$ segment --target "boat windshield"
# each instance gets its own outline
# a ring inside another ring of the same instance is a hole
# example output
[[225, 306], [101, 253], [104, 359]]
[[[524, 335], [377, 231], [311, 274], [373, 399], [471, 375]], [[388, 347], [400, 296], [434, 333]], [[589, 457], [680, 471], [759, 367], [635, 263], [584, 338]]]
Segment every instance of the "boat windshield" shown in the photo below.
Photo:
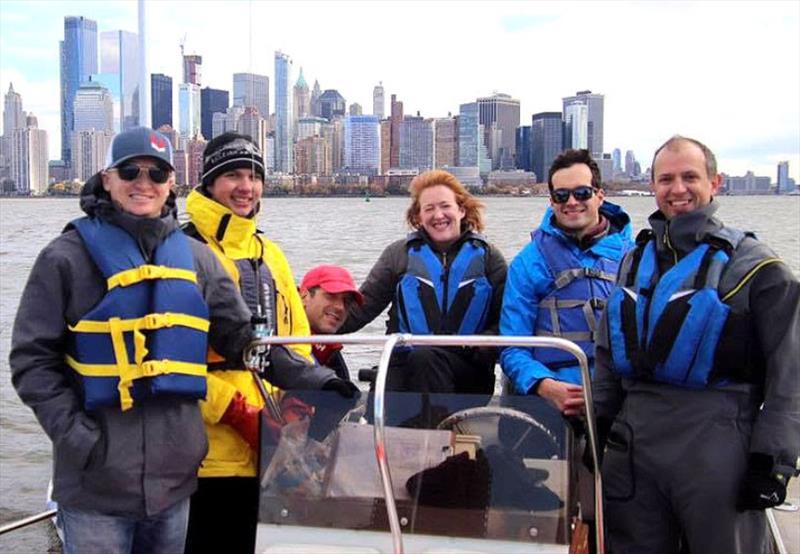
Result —
[[[577, 510], [577, 494], [571, 461], [575, 449], [573, 429], [550, 404], [539, 397], [507, 395], [399, 393], [387, 392], [384, 400], [385, 451], [397, 513], [404, 538], [417, 535], [485, 539], [523, 543], [570, 544], [572, 522]], [[366, 392], [352, 401], [328, 391], [287, 391], [281, 402], [288, 422], [282, 429], [279, 438], [264, 425], [260, 462], [260, 524], [337, 530], [390, 532], [390, 527], [380, 470], [376, 458], [374, 392]], [[300, 419], [291, 418], [291, 413], [309, 413], [312, 407], [314, 415]]]

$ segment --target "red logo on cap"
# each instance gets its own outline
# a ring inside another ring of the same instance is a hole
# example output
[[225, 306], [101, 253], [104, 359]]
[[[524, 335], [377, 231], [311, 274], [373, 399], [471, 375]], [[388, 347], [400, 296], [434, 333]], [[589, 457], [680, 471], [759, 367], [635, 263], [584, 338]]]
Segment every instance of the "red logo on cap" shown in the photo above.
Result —
[[157, 151], [161, 153], [165, 152], [167, 148], [167, 143], [166, 139], [156, 134], [151, 134], [150, 139], [150, 143], [152, 148]]

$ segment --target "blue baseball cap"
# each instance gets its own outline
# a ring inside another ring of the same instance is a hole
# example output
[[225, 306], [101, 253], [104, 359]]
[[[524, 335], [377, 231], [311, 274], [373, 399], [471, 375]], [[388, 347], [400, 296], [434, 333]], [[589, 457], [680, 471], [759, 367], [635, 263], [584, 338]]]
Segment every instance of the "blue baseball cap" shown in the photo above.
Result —
[[172, 144], [163, 134], [146, 127], [136, 127], [115, 135], [107, 152], [106, 161], [106, 169], [114, 168], [131, 159], [141, 157], [149, 157], [154, 158], [166, 164], [174, 172]]

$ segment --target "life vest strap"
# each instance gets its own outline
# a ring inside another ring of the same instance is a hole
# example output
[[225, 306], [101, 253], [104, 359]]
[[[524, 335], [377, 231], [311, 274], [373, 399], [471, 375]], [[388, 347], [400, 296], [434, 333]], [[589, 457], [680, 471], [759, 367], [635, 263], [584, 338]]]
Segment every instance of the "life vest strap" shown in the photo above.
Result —
[[[166, 312], [148, 314], [140, 318], [119, 320], [119, 328], [125, 332], [137, 330], [152, 330], [171, 327], [179, 325], [205, 332], [209, 330], [209, 321], [203, 318], [184, 314]], [[100, 321], [82, 320], [73, 326], [69, 326], [69, 330], [74, 332], [95, 333], [109, 333], [111, 329], [110, 321]]]
[[126, 287], [146, 280], [159, 279], [183, 279], [197, 284], [196, 272], [190, 270], [163, 266], [151, 265], [143, 265], [138, 267], [123, 271], [115, 274], [108, 278], [107, 283], [108, 289], [110, 290], [118, 286]]
[[574, 268], [563, 271], [556, 275], [555, 282], [556, 289], [564, 288], [574, 280], [578, 278], [584, 278], [599, 279], [609, 281], [613, 283], [616, 282], [616, 275], [596, 268], [586, 267], [582, 268]]

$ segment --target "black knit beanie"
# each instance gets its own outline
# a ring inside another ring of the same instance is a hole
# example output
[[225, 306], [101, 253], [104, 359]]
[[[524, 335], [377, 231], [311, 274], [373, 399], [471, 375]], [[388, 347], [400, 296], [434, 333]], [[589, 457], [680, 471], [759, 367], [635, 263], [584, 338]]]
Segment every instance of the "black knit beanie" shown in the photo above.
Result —
[[203, 163], [202, 186], [205, 188], [212, 184], [215, 178], [226, 171], [241, 168], [251, 168], [263, 178], [265, 173], [262, 155], [259, 149], [249, 136], [233, 133], [225, 133], [212, 139], [206, 146], [203, 153]]

